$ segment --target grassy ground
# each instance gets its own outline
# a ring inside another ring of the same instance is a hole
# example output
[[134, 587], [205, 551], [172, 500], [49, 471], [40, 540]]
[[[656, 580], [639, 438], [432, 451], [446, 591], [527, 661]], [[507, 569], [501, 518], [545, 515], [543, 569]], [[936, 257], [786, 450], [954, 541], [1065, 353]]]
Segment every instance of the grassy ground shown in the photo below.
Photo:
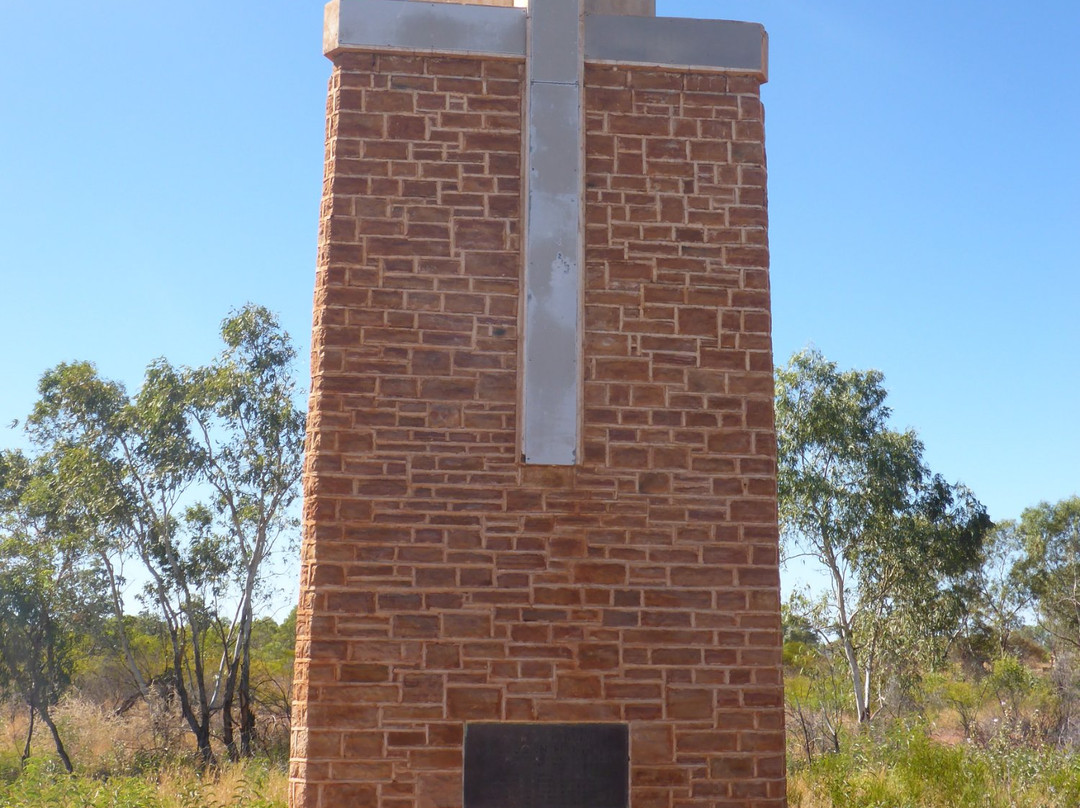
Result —
[[819, 757], [810, 765], [793, 765], [789, 777], [789, 805], [793, 808], [1077, 808], [1080, 804], [1080, 754], [1047, 746], [1033, 748], [1003, 742], [982, 746], [936, 742], [920, 729], [895, 729], [883, 736], [854, 739], [843, 752]]
[[[184, 734], [172, 717], [141, 709], [117, 718], [87, 702], [71, 701], [56, 713], [78, 773], [68, 778], [53, 757], [45, 734], [35, 738], [35, 757], [23, 767], [19, 759], [27, 728], [25, 714], [15, 707], [0, 709], [0, 808], [286, 808], [287, 778], [283, 755], [223, 768], [201, 777], [194, 768]], [[840, 753], [816, 754], [808, 764], [803, 750], [793, 747], [789, 756], [789, 805], [793, 808], [1080, 808], [1080, 752], [1001, 733], [979, 743], [963, 741], [954, 726], [938, 721], [933, 726], [910, 724], [879, 725], [844, 737]]]
[[225, 767], [211, 776], [200, 777], [189, 767], [177, 766], [167, 767], [153, 773], [118, 776], [105, 779], [86, 775], [70, 777], [52, 760], [38, 759], [31, 762], [15, 780], [0, 787], [0, 806], [17, 808], [286, 808], [287, 778], [284, 772], [257, 762]]
[[24, 767], [19, 760], [27, 729], [26, 714], [13, 705], [0, 712], [0, 808], [286, 808], [287, 778], [285, 761], [264, 759], [223, 767], [201, 776], [193, 765], [190, 747], [174, 716], [141, 708], [117, 718], [88, 702], [71, 700], [56, 710], [56, 719], [76, 769], [76, 776], [68, 777], [52, 754], [51, 742], [43, 729], [35, 735], [34, 756]]

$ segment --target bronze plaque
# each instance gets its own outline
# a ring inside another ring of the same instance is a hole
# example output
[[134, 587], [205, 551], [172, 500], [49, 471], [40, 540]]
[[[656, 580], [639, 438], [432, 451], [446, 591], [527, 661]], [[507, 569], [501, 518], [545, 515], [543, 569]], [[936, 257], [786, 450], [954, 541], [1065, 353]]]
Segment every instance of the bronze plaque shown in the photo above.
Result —
[[629, 744], [628, 725], [622, 724], [469, 723], [466, 727], [464, 747], [464, 808], [629, 808]]

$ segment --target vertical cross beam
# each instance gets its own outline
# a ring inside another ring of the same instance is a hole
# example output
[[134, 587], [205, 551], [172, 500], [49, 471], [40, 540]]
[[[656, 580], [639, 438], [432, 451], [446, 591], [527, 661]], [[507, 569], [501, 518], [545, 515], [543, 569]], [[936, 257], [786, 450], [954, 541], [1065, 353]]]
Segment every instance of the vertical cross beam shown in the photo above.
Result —
[[525, 464], [574, 465], [579, 460], [581, 438], [584, 233], [583, 221], [584, 171], [583, 73], [584, 67], [584, 0], [533, 0], [529, 7], [527, 48], [526, 195], [525, 258], [523, 308], [522, 453]]

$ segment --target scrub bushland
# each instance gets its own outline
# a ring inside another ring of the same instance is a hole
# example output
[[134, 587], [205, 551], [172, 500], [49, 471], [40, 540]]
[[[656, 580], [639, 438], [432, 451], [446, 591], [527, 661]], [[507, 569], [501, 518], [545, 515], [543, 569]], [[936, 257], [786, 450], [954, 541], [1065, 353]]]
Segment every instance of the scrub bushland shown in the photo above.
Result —
[[[120, 715], [84, 698], [68, 697], [56, 709], [57, 723], [65, 735], [75, 771], [69, 776], [54, 753], [46, 746], [24, 761], [21, 756], [29, 721], [25, 710], [15, 703], [0, 708], [0, 806], [6, 808], [55, 808], [73, 806], [88, 808], [285, 808], [287, 791], [287, 761], [281, 749], [235, 763], [225, 763], [205, 771], [199, 764], [197, 750], [166, 705], [141, 705]], [[175, 723], [175, 731], [165, 725]]]

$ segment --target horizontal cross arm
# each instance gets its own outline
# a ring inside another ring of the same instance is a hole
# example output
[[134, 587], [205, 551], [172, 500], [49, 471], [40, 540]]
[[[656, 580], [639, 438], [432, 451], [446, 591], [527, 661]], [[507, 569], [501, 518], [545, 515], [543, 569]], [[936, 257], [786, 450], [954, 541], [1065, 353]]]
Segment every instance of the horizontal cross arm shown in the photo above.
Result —
[[[414, 0], [333, 0], [327, 5], [323, 51], [329, 56], [349, 50], [386, 50], [454, 56], [467, 55], [524, 58], [526, 53], [526, 9]], [[767, 35], [760, 24], [717, 20], [703, 20], [626, 15], [588, 14], [585, 23], [585, 61], [641, 64], [746, 73], [767, 80]]]

